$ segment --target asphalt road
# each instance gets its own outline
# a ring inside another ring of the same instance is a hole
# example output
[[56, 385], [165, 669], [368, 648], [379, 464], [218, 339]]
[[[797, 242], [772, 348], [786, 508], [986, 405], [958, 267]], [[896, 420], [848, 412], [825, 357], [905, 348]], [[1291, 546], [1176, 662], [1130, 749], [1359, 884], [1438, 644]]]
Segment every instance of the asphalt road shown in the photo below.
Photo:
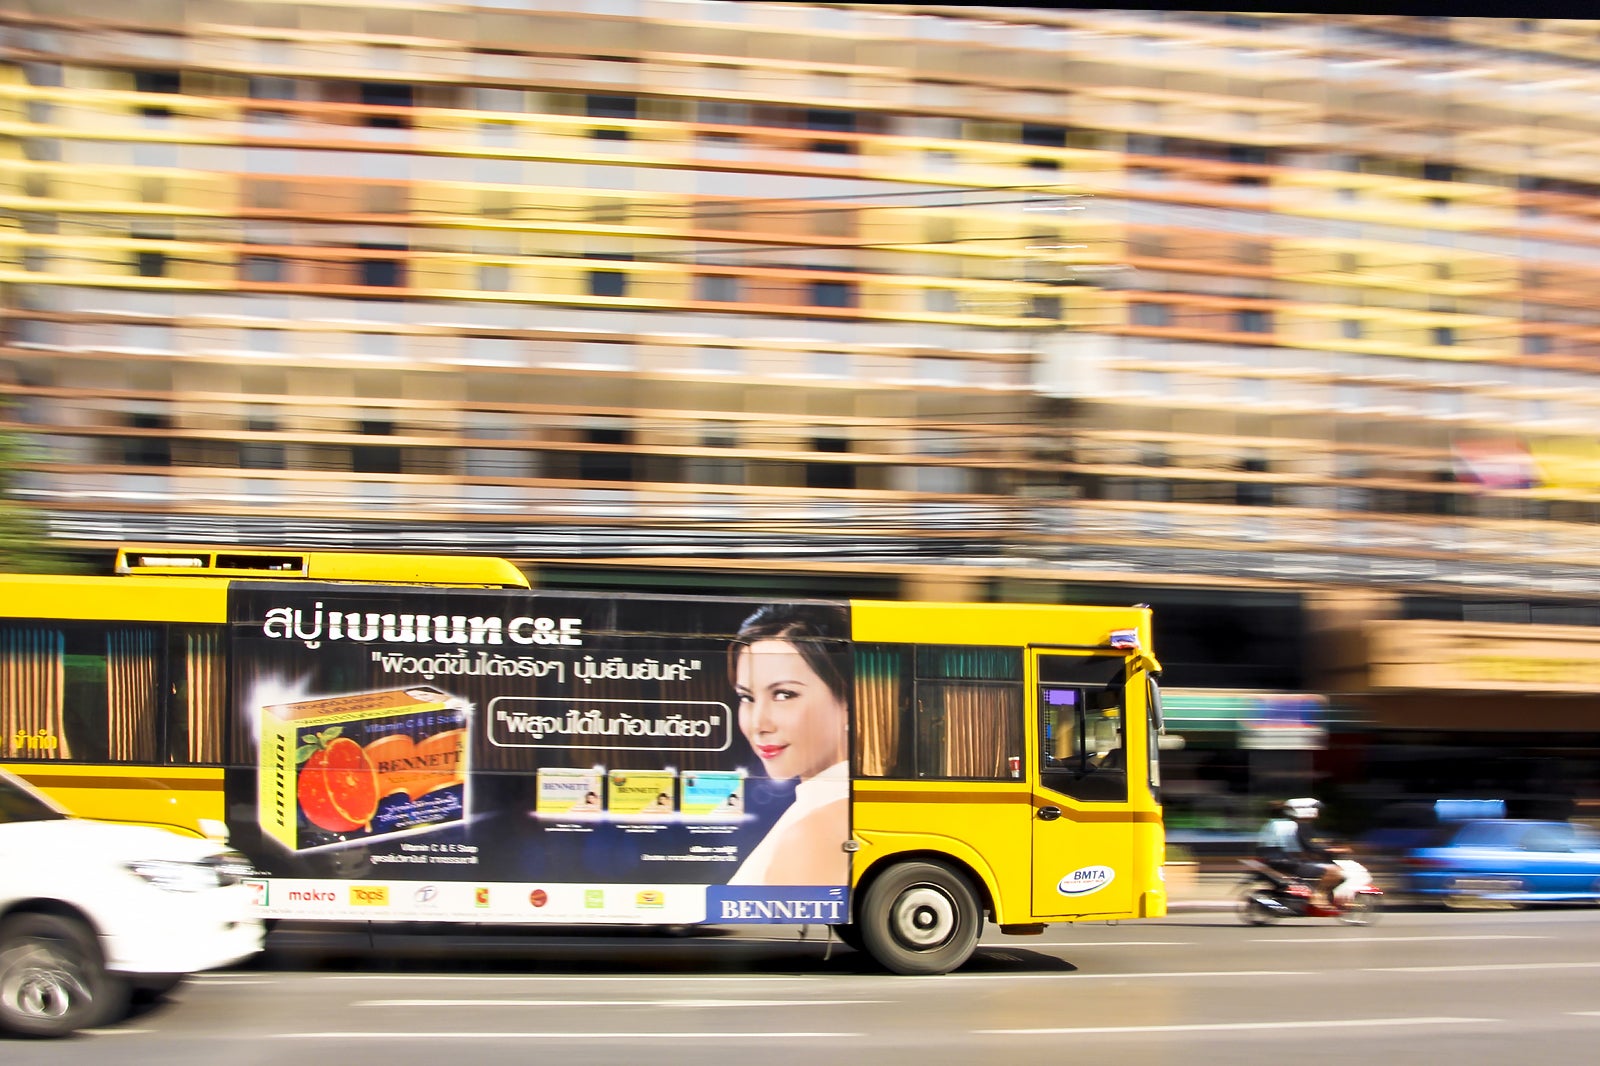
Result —
[[851, 950], [790, 929], [703, 937], [527, 935], [315, 935], [280, 928], [269, 955], [245, 968], [195, 977], [169, 999], [115, 1026], [51, 1044], [0, 1039], [0, 1064], [56, 1064], [429, 1066], [559, 1062], [645, 1066], [758, 1062], [765, 1066], [843, 1062], [881, 1064], [1060, 1063], [1280, 1065], [1287, 1061], [1424, 1064], [1586, 1063], [1600, 1058], [1600, 910], [1565, 909], [1512, 912], [1396, 912], [1367, 928], [1344, 927], [1324, 918], [1261, 928], [1241, 926], [1226, 911], [1192, 912], [1152, 921], [1056, 927], [1040, 938], [988, 937], [966, 969], [943, 977], [905, 978], [874, 973]]

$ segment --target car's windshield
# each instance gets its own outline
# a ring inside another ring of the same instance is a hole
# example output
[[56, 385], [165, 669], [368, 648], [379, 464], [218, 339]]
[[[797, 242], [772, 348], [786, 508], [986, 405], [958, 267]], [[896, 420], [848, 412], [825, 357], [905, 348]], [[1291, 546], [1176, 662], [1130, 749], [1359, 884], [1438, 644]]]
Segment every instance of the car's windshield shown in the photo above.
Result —
[[34, 821], [56, 820], [68, 817], [45, 800], [7, 777], [0, 776], [0, 824]]

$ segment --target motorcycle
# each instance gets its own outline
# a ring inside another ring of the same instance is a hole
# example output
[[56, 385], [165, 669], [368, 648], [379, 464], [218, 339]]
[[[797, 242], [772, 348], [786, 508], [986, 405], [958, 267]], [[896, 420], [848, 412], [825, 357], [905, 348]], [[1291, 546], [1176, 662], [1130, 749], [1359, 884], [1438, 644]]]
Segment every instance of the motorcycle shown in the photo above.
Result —
[[1303, 879], [1288, 875], [1253, 857], [1240, 860], [1246, 871], [1240, 883], [1237, 913], [1243, 923], [1253, 925], [1271, 924], [1286, 918], [1317, 917], [1332, 917], [1346, 924], [1366, 925], [1376, 920], [1383, 898], [1382, 890], [1376, 885], [1366, 867], [1352, 859], [1342, 858], [1332, 860], [1343, 874], [1343, 880], [1333, 889], [1331, 907], [1314, 902], [1312, 885]]

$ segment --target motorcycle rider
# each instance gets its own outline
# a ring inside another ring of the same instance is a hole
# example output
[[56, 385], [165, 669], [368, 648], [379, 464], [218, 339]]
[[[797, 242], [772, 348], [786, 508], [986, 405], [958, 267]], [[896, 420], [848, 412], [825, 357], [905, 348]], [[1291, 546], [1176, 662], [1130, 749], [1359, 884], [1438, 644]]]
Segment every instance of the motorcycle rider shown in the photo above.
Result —
[[1305, 797], [1288, 800], [1281, 806], [1281, 815], [1268, 821], [1257, 834], [1257, 857], [1277, 871], [1312, 883], [1313, 893], [1312, 900], [1317, 906], [1333, 908], [1333, 890], [1343, 878], [1343, 873], [1334, 861], [1335, 850], [1312, 835], [1312, 827], [1323, 805], [1317, 799]]

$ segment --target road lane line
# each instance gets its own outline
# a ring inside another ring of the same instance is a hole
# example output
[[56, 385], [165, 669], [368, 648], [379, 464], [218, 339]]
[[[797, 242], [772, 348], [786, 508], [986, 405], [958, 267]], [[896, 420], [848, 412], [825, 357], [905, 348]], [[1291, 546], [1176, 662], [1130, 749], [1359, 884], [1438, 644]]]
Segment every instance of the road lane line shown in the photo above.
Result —
[[625, 1006], [709, 1008], [728, 1007], [787, 1007], [853, 1005], [879, 1005], [892, 1001], [859, 999], [801, 1000], [790, 999], [778, 1000], [706, 1000], [684, 999], [615, 1000], [443, 999], [358, 1000], [349, 1005], [356, 1007], [441, 1007], [466, 1006], [552, 1007]]
[[750, 983], [817, 982], [825, 977], [748, 975], [730, 976], [679, 974], [604, 975], [498, 974], [329, 974], [305, 975], [295, 974], [296, 981], [309, 975], [325, 981], [517, 982], [559, 982], [564, 984], [657, 982], [688, 983], [737, 982], [743, 984]]
[[1553, 938], [1545, 935], [1499, 934], [1485, 934], [1442, 937], [1426, 936], [1330, 936], [1306, 938], [1302, 937], [1253, 937], [1250, 942], [1263, 943], [1292, 944], [1296, 945], [1310, 943], [1353, 943], [1370, 944], [1415, 942], [1446, 943], [1462, 941], [1507, 940], [1545, 940]]
[[386, 1032], [268, 1032], [260, 1035], [276, 1040], [775, 1040], [827, 1040], [860, 1039], [865, 1036], [864, 1032], [729, 1032], [723, 1029], [713, 1032], [408, 1032], [391, 1030]]
[[1118, 1026], [1017, 1029], [984, 1029], [971, 1031], [980, 1035], [1068, 1035], [1176, 1033], [1329, 1028], [1442, 1025], [1494, 1022], [1498, 1019], [1470, 1017], [1411, 1017], [1267, 1022], [1208, 1023], [1165, 1025]]
[[1479, 972], [1600, 968], [1600, 961], [1578, 961], [1573, 962], [1517, 963], [1485, 963], [1458, 965], [1377, 967], [1367, 967], [1365, 972], [1408, 973]]
[[998, 950], [1018, 949], [1033, 952], [1076, 950], [1092, 947], [1101, 947], [1196, 946], [1196, 942], [1160, 941], [1129, 941], [1111, 942], [1083, 941], [1074, 943], [1062, 944], [1058, 943], [1023, 945], [995, 943], [985, 943], [980, 945], [980, 949], [987, 948]]

